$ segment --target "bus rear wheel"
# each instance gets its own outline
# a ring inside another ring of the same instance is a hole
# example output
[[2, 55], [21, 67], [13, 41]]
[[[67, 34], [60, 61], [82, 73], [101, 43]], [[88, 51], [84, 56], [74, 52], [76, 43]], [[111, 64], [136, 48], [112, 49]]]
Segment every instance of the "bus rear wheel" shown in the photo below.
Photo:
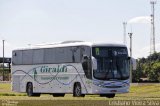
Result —
[[75, 97], [84, 97], [85, 95], [86, 94], [82, 94], [81, 86], [80, 83], [76, 83], [74, 86], [73, 95]]
[[27, 84], [27, 86], [26, 90], [27, 94], [29, 97], [34, 96], [39, 97], [40, 95], [40, 93], [33, 93], [33, 86], [31, 82]]

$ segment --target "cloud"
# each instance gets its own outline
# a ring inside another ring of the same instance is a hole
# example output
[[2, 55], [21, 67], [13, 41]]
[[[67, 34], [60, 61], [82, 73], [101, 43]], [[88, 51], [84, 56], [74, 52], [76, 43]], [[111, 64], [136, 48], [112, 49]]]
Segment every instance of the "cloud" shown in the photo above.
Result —
[[149, 16], [139, 16], [141, 17], [136, 17], [129, 20], [128, 23], [131, 24], [135, 24], [139, 23], [146, 24], [150, 24], [151, 22], [151, 17]]
[[[150, 55], [150, 46], [150, 45], [143, 48], [138, 51], [135, 51], [134, 54], [135, 58], [140, 58], [145, 57], [145, 58]], [[156, 51], [156, 52], [160, 52], [160, 43], [158, 43], [155, 45]]]

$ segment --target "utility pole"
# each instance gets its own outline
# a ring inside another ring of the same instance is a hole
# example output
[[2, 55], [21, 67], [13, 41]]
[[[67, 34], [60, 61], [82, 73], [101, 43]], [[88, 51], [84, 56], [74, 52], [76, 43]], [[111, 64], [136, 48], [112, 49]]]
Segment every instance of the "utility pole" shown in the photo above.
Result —
[[128, 33], [130, 40], [130, 83], [132, 83], [132, 34], [134, 33]]
[[2, 40], [3, 42], [3, 82], [4, 80], [4, 41], [6, 40]]
[[156, 4], [156, 1], [152, 1], [150, 2], [151, 6], [151, 13], [152, 11], [151, 18], [151, 32], [150, 45], [150, 54], [156, 53], [155, 52], [155, 17], [154, 13], [155, 9], [154, 5]]
[[127, 44], [126, 39], [126, 28], [127, 22], [123, 22], [123, 27], [124, 33], [123, 42], [125, 46]]

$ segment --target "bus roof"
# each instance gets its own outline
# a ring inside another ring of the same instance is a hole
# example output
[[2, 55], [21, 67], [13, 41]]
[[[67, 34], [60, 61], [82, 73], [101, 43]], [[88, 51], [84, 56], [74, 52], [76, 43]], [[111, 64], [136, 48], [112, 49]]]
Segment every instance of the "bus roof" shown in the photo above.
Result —
[[77, 46], [86, 46], [95, 47], [99, 47], [101, 46], [104, 47], [102, 46], [107, 47], [112, 47], [110, 46], [114, 47], [118, 47], [116, 46], [121, 47], [126, 47], [126, 45], [111, 43], [95, 43], [80, 41], [66, 41], [64, 42], [59, 43], [45, 44], [41, 44], [33, 45], [29, 47], [16, 49], [17, 50], [24, 50], [33, 49], [48, 48], [64, 47]]
[[121, 47], [126, 47], [126, 45], [113, 43], [94, 43], [93, 42], [92, 47], [104, 47], [102, 46], [107, 47], [118, 47], [116, 46]]

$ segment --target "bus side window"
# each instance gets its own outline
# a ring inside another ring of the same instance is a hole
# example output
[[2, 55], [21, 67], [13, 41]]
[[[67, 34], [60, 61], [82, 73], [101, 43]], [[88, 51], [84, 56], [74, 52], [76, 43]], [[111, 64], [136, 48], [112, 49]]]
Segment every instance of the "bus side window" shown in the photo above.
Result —
[[72, 62], [75, 63], [81, 62], [80, 53], [80, 47], [78, 46], [74, 47], [71, 48], [72, 56]]
[[12, 55], [13, 53], [12, 58], [12, 65], [18, 65], [22, 64], [22, 50], [17, 50], [19, 51], [13, 51], [13, 52]]
[[33, 50], [23, 50], [22, 53], [22, 64], [27, 65], [33, 64], [33, 59], [32, 61], [33, 57]]

